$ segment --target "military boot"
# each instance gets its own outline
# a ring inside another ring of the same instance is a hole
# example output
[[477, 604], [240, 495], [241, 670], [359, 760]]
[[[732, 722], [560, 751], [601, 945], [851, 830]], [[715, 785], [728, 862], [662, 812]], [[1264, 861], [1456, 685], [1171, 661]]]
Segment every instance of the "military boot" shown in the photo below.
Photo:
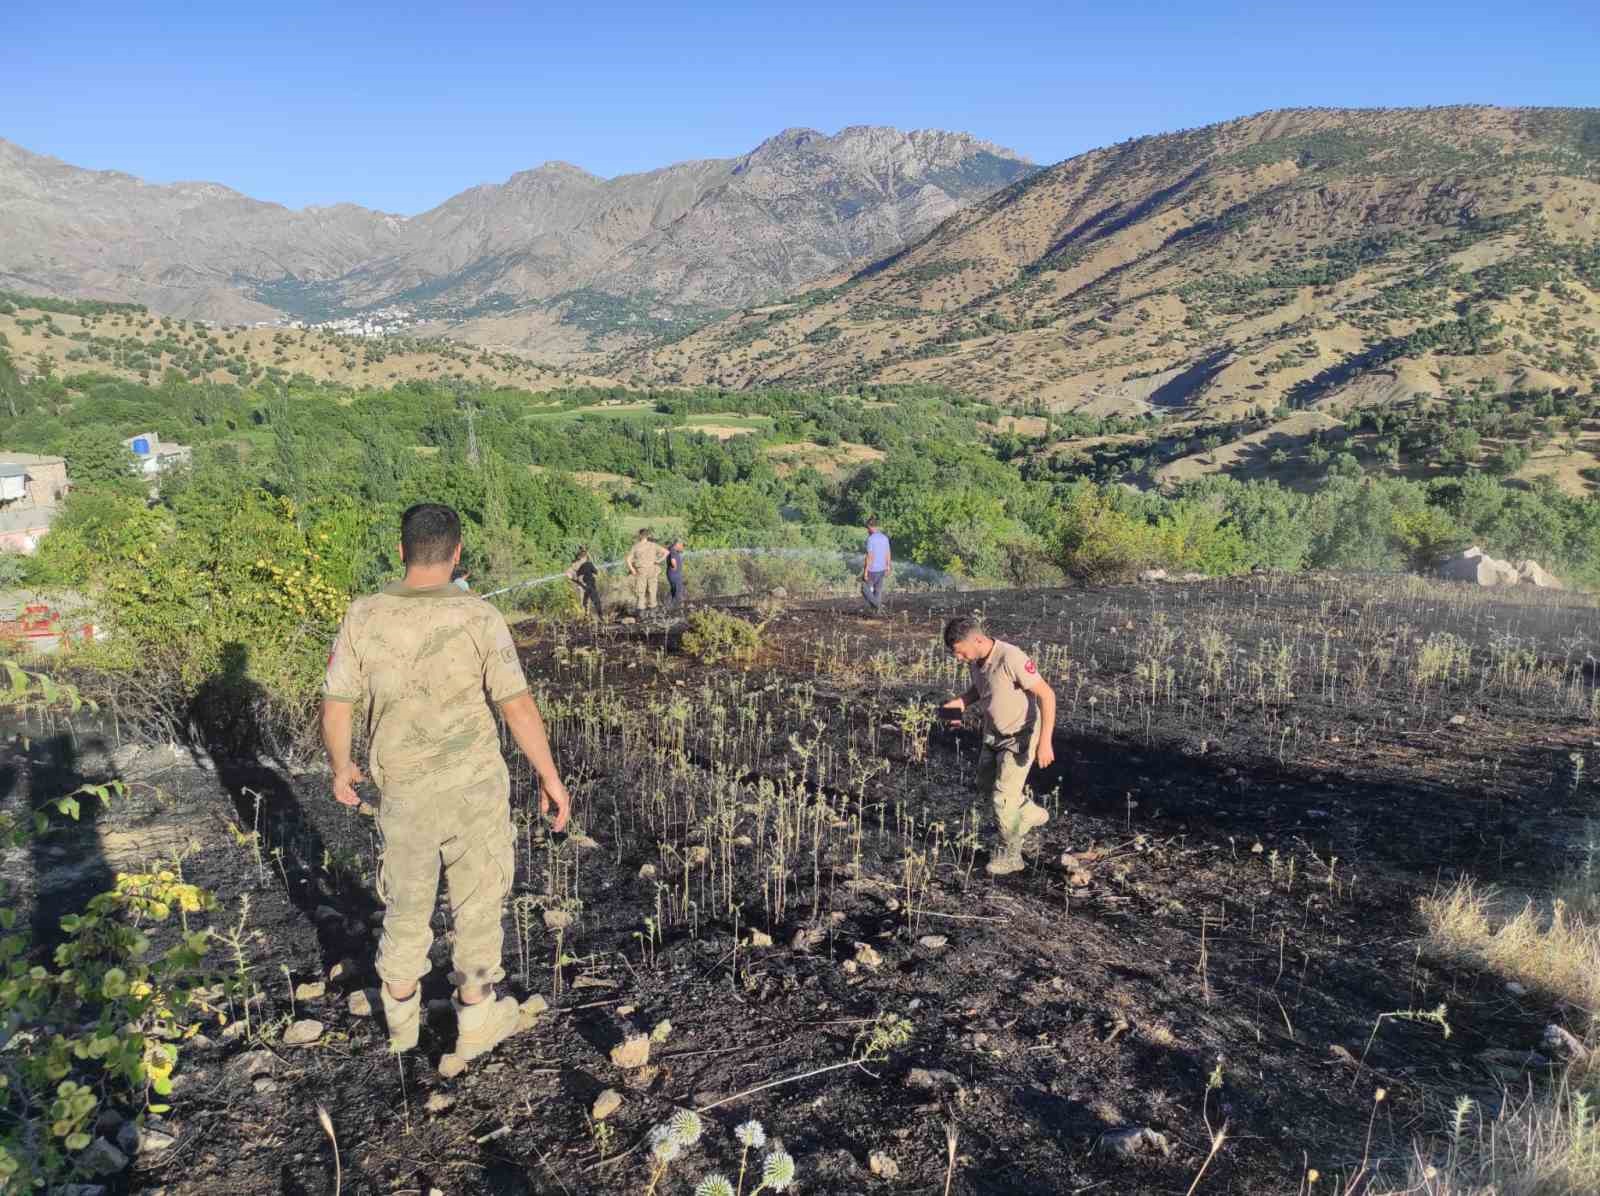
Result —
[[381, 987], [382, 1002], [391, 1051], [398, 1053], [413, 1049], [417, 1044], [419, 1039], [421, 1004], [421, 991], [420, 986], [404, 1001], [398, 1000], [390, 995], [386, 984]]
[[522, 1028], [519, 1005], [515, 999], [507, 996], [487, 999], [472, 1005], [462, 1005], [457, 995], [451, 999], [457, 1015], [458, 1029], [455, 1051], [440, 1058], [440, 1074], [448, 1077], [460, 1074], [470, 1061], [488, 1052]]
[[1032, 831], [1048, 823], [1051, 817], [1049, 811], [1038, 803], [1030, 800], [1024, 806], [1020, 816], [1019, 838], [1024, 838]]
[[1005, 876], [1021, 871], [1025, 866], [1019, 838], [1003, 838], [998, 840], [991, 854], [991, 858], [986, 866], [986, 872], [992, 876]]

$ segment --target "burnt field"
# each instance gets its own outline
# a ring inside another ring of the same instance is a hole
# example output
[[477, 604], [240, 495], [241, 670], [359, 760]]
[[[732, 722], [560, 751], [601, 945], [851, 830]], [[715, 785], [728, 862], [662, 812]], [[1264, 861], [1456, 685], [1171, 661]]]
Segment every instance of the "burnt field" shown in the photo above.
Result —
[[[68, 898], [137, 863], [165, 862], [217, 896], [215, 966], [244, 979], [182, 1051], [170, 1113], [151, 1121], [176, 1141], [140, 1156], [110, 1190], [187, 1194], [334, 1192], [334, 1155], [314, 1112], [325, 1105], [338, 1134], [343, 1193], [690, 1192], [707, 1172], [740, 1173], [736, 1126], [754, 1117], [795, 1159], [799, 1192], [944, 1192], [975, 1193], [1128, 1192], [1301, 1192], [1309, 1170], [1371, 1192], [1402, 1186], [1415, 1152], [1438, 1140], [1462, 1094], [1491, 1110], [1530, 1075], [1507, 1061], [1572, 1014], [1536, 987], [1510, 992], [1504, 976], [1444, 967], [1423, 951], [1417, 902], [1463, 876], [1534, 897], [1546, 892], [1594, 805], [1585, 765], [1600, 738], [1593, 677], [1600, 622], [1591, 599], [1359, 579], [1267, 577], [1199, 584], [898, 597], [875, 619], [838, 600], [736, 612], [770, 620], [753, 663], [705, 666], [681, 652], [679, 626], [522, 625], [524, 656], [576, 804], [573, 834], [544, 834], [525, 762], [513, 758], [519, 863], [507, 917], [507, 991], [545, 1001], [530, 1029], [452, 1080], [435, 1070], [454, 1030], [447, 1007], [398, 1063], [357, 995], [371, 988], [376, 862], [372, 820], [336, 806], [321, 772], [295, 773], [267, 753], [115, 752], [131, 797], [8, 866], [44, 935]], [[945, 617], [974, 610], [1033, 655], [1060, 699], [1055, 768], [1033, 780], [1054, 813], [1025, 872], [996, 882], [983, 873], [990, 813], [971, 791], [978, 735], [933, 729], [932, 704], [966, 685], [937, 635]], [[12, 749], [13, 790], [106, 776], [113, 756], [91, 731], [55, 731]], [[646, 1133], [677, 1110], [705, 1108], [703, 1136], [663, 1169], [652, 1164]], [[447, 998], [443, 907], [428, 998]], [[614, 1059], [613, 1049], [654, 1031], [647, 1059]], [[309, 1046], [284, 1041], [304, 1018], [323, 1024]], [[608, 1088], [622, 1104], [597, 1124], [590, 1110]], [[760, 1182], [756, 1151], [742, 1190]]]

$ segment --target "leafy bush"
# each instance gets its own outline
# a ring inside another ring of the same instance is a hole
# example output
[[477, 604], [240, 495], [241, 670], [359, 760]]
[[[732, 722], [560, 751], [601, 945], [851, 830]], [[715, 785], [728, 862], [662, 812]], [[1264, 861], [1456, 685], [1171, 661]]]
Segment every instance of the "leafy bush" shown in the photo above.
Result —
[[1160, 553], [1155, 530], [1144, 519], [1117, 509], [1102, 490], [1086, 487], [1076, 492], [1062, 511], [1057, 533], [1056, 560], [1067, 575], [1075, 580], [1090, 584], [1100, 584], [1131, 579], [1140, 571], [1150, 567], [1159, 559]]
[[681, 642], [684, 651], [703, 663], [713, 664], [725, 661], [748, 662], [754, 658], [762, 643], [763, 627], [722, 611], [702, 607], [691, 614]]
[[[190, 929], [187, 916], [213, 908], [213, 897], [164, 868], [148, 874], [117, 874], [114, 890], [94, 897], [83, 910], [60, 918], [65, 940], [56, 948], [51, 966], [37, 961], [33, 937], [12, 905], [0, 906], [0, 1018], [6, 1030], [6, 1050], [0, 1054], [0, 1107], [6, 1114], [0, 1134], [0, 1192], [40, 1188], [83, 1173], [80, 1155], [91, 1144], [94, 1122], [105, 1107], [141, 1120], [145, 1112], [165, 1112], [181, 1042], [197, 1030], [196, 1014], [219, 1012], [208, 1004], [206, 987], [214, 978], [204, 967], [212, 936], [208, 929]], [[54, 796], [20, 816], [0, 813], [0, 842], [15, 848], [50, 832], [52, 814], [77, 820], [83, 801], [107, 802], [123, 793], [121, 782]], [[0, 708], [15, 710], [41, 704], [79, 704], [76, 693], [4, 661], [9, 688], [0, 693]], [[143, 926], [167, 921], [177, 911], [184, 925], [176, 943], [157, 955]]]

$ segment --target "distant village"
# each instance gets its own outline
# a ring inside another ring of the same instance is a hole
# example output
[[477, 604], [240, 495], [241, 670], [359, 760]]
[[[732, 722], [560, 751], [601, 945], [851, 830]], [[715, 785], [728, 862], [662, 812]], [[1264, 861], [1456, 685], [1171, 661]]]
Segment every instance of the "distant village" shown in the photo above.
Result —
[[414, 312], [404, 307], [387, 307], [329, 321], [311, 322], [299, 320], [257, 323], [257, 327], [285, 327], [367, 338], [377, 338], [400, 335], [419, 322]]

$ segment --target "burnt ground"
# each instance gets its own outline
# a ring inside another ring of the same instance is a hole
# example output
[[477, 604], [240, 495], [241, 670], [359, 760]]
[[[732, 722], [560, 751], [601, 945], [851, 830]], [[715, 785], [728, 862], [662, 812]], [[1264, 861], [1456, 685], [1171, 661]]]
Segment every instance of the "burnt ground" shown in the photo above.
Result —
[[[1594, 803], [1585, 771], [1570, 758], [1599, 748], [1592, 675], [1600, 618], [1590, 600], [1350, 579], [1264, 578], [1180, 585], [896, 597], [881, 619], [834, 599], [769, 608], [763, 651], [749, 666], [703, 666], [681, 653], [677, 623], [586, 630], [525, 625], [519, 631], [583, 831], [557, 840], [523, 817], [516, 886], [522, 917], [507, 911], [508, 991], [550, 1001], [533, 1028], [452, 1081], [435, 1070], [452, 1032], [447, 1012], [400, 1065], [386, 1051], [379, 1021], [350, 1014], [346, 994], [372, 982], [373, 823], [332, 803], [327, 778], [262, 758], [119, 753], [134, 794], [70, 837], [6, 866], [45, 912], [135, 862], [182, 853], [183, 874], [219, 894], [218, 929], [243, 927], [259, 999], [247, 1032], [211, 1025], [184, 1051], [169, 1130], [178, 1144], [115, 1180], [112, 1190], [171, 1195], [334, 1191], [333, 1157], [313, 1112], [323, 1103], [338, 1127], [345, 1193], [639, 1192], [651, 1179], [641, 1137], [664, 1116], [849, 1058], [863, 1027], [885, 1011], [910, 1019], [911, 1040], [884, 1059], [772, 1088], [707, 1112], [707, 1135], [663, 1176], [657, 1192], [686, 1193], [707, 1170], [739, 1170], [732, 1126], [757, 1116], [798, 1160], [800, 1192], [944, 1191], [947, 1124], [958, 1132], [953, 1193], [1187, 1192], [1223, 1122], [1228, 1135], [1199, 1192], [1296, 1192], [1309, 1165], [1332, 1177], [1369, 1164], [1395, 1182], [1463, 1093], [1492, 1109], [1527, 1076], [1488, 1051], [1533, 1048], [1545, 1023], [1575, 1017], [1541, 992], [1511, 993], [1502, 977], [1442, 968], [1422, 952], [1417, 900], [1462, 875], [1535, 897], [1548, 889]], [[1056, 811], [1026, 872], [991, 881], [971, 835], [976, 734], [899, 728], [900, 710], [965, 688], [936, 635], [944, 617], [977, 608], [998, 635], [1029, 647], [1060, 697], [1055, 767], [1034, 782]], [[12, 753], [8, 788], [37, 791], [111, 767], [93, 733], [45, 736]], [[666, 1020], [672, 1027], [642, 1074], [613, 1066], [611, 1047]], [[586, 1114], [606, 1087], [624, 1095], [603, 1158]], [[559, 971], [540, 907], [579, 908]], [[1125, 1157], [1109, 1147], [1120, 1129], [1158, 1130], [1168, 1146]], [[288, 1021], [309, 1015], [327, 1026], [313, 1047], [282, 1044]], [[290, 982], [314, 981], [352, 960], [324, 997], [290, 1003]], [[442, 909], [428, 997], [446, 997]], [[520, 764], [513, 799], [525, 815], [533, 792]], [[1445, 1006], [1448, 1026], [1394, 1016]], [[892, 1180], [868, 1170], [877, 1151], [896, 1163]]]

